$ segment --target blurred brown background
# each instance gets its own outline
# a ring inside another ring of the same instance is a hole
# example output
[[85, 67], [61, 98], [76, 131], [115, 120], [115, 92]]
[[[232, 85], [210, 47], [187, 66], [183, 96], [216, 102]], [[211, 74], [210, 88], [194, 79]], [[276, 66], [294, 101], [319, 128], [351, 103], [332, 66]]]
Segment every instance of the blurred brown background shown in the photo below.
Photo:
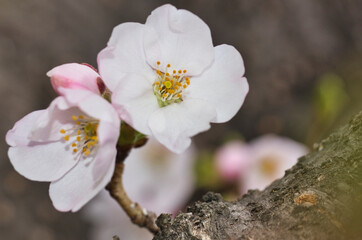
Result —
[[[219, 145], [229, 132], [236, 131], [248, 140], [259, 135], [272, 132], [288, 136], [310, 145], [337, 126], [346, 122], [351, 115], [362, 109], [362, 54], [362, 0], [277, 0], [273, 1], [263, 0], [179, 0], [169, 2], [180, 8], [188, 9], [202, 18], [209, 26], [212, 32], [215, 45], [226, 43], [235, 46], [242, 54], [246, 67], [246, 73], [250, 86], [250, 92], [242, 109], [234, 119], [226, 124], [213, 125], [211, 130], [196, 137], [196, 143], [201, 148], [212, 148]], [[60, 213], [53, 209], [47, 192], [48, 184], [28, 181], [14, 171], [7, 157], [7, 146], [4, 140], [5, 133], [18, 120], [26, 114], [34, 110], [46, 108], [55, 95], [45, 74], [53, 67], [67, 62], [86, 62], [96, 66], [96, 57], [98, 52], [105, 47], [113, 27], [122, 22], [144, 22], [152, 10], [167, 1], [109, 0], [0, 0], [0, 107], [2, 115], [0, 127], [0, 149], [1, 153], [0, 170], [0, 239], [14, 240], [21, 239], [47, 239], [51, 240], [68, 239], [88, 239], [89, 224], [82, 220], [80, 214]], [[316, 107], [314, 101], [314, 93], [319, 80], [324, 74], [334, 74], [343, 80], [345, 90], [348, 95], [348, 101], [334, 118], [323, 131], [315, 132]]]

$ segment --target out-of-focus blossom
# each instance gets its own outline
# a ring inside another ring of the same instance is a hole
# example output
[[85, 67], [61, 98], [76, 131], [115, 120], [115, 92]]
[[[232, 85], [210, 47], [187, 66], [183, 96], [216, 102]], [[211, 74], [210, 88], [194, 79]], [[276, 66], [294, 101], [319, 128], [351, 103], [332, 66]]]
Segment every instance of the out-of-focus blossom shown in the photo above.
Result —
[[[16, 123], [13, 129], [9, 130], [6, 136], [6, 141], [10, 146], [8, 155], [15, 170], [30, 180], [51, 182], [49, 191], [54, 207], [60, 211], [77, 211], [100, 191], [110, 180], [113, 173], [116, 154], [116, 148], [120, 127], [120, 121], [117, 113], [112, 106], [98, 94], [85, 88], [79, 88], [69, 84], [66, 88], [62, 85], [57, 85], [56, 90], [62, 94], [53, 101], [48, 108], [30, 113]], [[73, 71], [60, 71], [64, 66], [53, 69], [49, 75], [57, 79], [62, 77], [70, 82], [77, 82], [81, 79], [83, 85], [93, 86], [99, 76], [88, 66], [73, 77]]]
[[247, 171], [244, 171], [240, 178], [242, 183], [242, 187], [241, 192], [244, 193], [251, 189], [257, 189], [262, 190], [277, 179], [283, 177], [285, 171], [295, 165], [299, 157], [305, 155], [308, 151], [307, 147], [302, 144], [288, 138], [271, 135], [265, 135], [254, 140], [249, 144], [251, 156], [250, 160], [250, 164]]
[[210, 128], [210, 122], [219, 123], [228, 121], [234, 116], [242, 105], [249, 89], [247, 81], [243, 76], [245, 71], [241, 55], [233, 46], [225, 45], [213, 46], [209, 27], [197, 16], [186, 10], [178, 10], [174, 6], [167, 4], [154, 10], [148, 18], [145, 24], [131, 23], [125, 23], [115, 27], [106, 48], [101, 51], [98, 56], [99, 71], [108, 88], [113, 92], [112, 102], [117, 109], [122, 119], [141, 133], [155, 137], [162, 144], [173, 152], [181, 153], [191, 145], [191, 137]]
[[245, 144], [240, 141], [233, 141], [228, 143], [217, 151], [215, 157], [216, 168], [224, 181], [232, 182], [238, 179], [243, 174], [247, 171], [250, 164], [251, 159], [251, 155], [249, 147]]
[[[194, 151], [192, 147], [182, 155], [178, 155], [171, 152], [151, 138], [148, 143], [142, 148], [132, 150], [125, 162], [125, 170], [123, 178], [125, 190], [133, 201], [140, 203], [141, 206], [157, 213], [175, 213], [182, 208], [185, 203], [189, 198], [194, 190], [193, 164], [194, 162]], [[134, 226], [130, 221], [116, 201], [110, 197], [105, 191], [89, 205], [86, 215], [94, 224], [92, 238], [96, 240], [101, 239], [109, 239], [116, 234], [122, 239], [129, 240], [136, 240], [151, 239], [152, 235], [145, 230]]]

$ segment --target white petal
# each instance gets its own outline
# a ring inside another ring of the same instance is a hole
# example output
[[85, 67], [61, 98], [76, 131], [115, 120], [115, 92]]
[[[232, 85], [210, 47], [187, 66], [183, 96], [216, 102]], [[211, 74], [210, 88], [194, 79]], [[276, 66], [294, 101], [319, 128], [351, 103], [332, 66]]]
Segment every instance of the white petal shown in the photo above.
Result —
[[[100, 74], [108, 88], [113, 92], [124, 75], [128, 73], [135, 73], [142, 74], [149, 78], [149, 77], [155, 73], [145, 60], [144, 45], [144, 34], [146, 30], [151, 31], [147, 27], [142, 24], [136, 23], [126, 23], [116, 26], [113, 31], [107, 47], [98, 54], [98, 65]], [[153, 33], [148, 33], [148, 35], [155, 35], [154, 31]]]
[[59, 141], [58, 142], [40, 143], [32, 143], [28, 146], [11, 147], [8, 152], [9, 158], [15, 170], [28, 179], [36, 181], [53, 181], [60, 178], [76, 164], [78, 159], [75, 154], [73, 154], [69, 146], [63, 142]]
[[115, 165], [113, 161], [109, 161], [109, 163], [107, 171], [103, 178], [102, 177], [99, 181], [95, 181], [92, 173], [95, 161], [88, 162], [90, 161], [83, 159], [70, 171], [62, 178], [50, 184], [49, 193], [51, 199], [55, 208], [60, 211], [69, 211], [76, 212], [82, 207], [99, 192], [109, 183], [113, 174]]
[[195, 158], [195, 153], [193, 148], [189, 148], [184, 154], [175, 154], [169, 151], [154, 139], [150, 138], [146, 145], [141, 148], [132, 150], [125, 163], [126, 165], [124, 173], [124, 182], [125, 190], [134, 201], [138, 202], [147, 209], [154, 211], [158, 214], [165, 213], [173, 213], [179, 210], [188, 199], [194, 190], [194, 180], [192, 172], [193, 165]]
[[215, 48], [215, 62], [200, 76], [191, 78], [191, 83], [187, 89], [190, 97], [203, 99], [207, 101], [215, 107], [217, 112], [217, 117], [211, 122], [225, 122], [231, 119], [239, 110], [243, 103], [249, 88], [246, 78], [242, 77], [245, 71], [243, 61], [241, 55], [234, 47], [227, 45], [220, 45]]
[[148, 135], [151, 133], [148, 124], [148, 119], [151, 114], [159, 108], [156, 97], [153, 92], [152, 85], [147, 79], [140, 75], [130, 74], [126, 76], [127, 81], [125, 81], [117, 87], [112, 96], [112, 102], [115, 107], [120, 115], [120, 117], [138, 131]]
[[159, 109], [150, 116], [149, 125], [154, 137], [162, 144], [175, 153], [182, 153], [188, 148], [191, 142], [190, 136], [191, 137], [210, 128], [210, 122], [216, 115], [215, 109], [206, 102], [199, 99], [189, 99], [180, 103], [175, 103]]
[[108, 169], [109, 163], [111, 160], [114, 164], [117, 153], [116, 147], [119, 135], [120, 130], [119, 125], [115, 125], [112, 123], [104, 122], [100, 122], [97, 130], [98, 140], [98, 149], [94, 161], [95, 161], [93, 169], [93, 177], [95, 181], [100, 180], [106, 173]]
[[120, 121], [116, 112], [110, 103], [106, 100], [100, 96], [89, 91], [77, 89], [61, 89], [65, 96], [65, 99], [69, 105], [69, 106], [73, 106], [79, 108], [83, 112], [89, 116], [99, 120], [114, 123], [114, 125], [119, 126]]
[[79, 115], [83, 113], [80, 110], [70, 105], [65, 101], [64, 97], [59, 97], [54, 100], [46, 110], [38, 117], [36, 121], [33, 125], [29, 137], [32, 140], [36, 142], [42, 142], [57, 141], [65, 137], [60, 132], [61, 129], [68, 129], [74, 126], [74, 122], [72, 119], [72, 115]]
[[[169, 4], [166, 4], [154, 10], [148, 18], [145, 25], [154, 29], [157, 33], [159, 45], [155, 44], [148, 44], [149, 39], [153, 41], [154, 37], [147, 32], [145, 49], [148, 63], [155, 68], [157, 61], [160, 61], [163, 67], [168, 64], [171, 64], [171, 68], [176, 69], [186, 69], [188, 75], [198, 75], [213, 62], [214, 54], [213, 45], [209, 27], [196, 15], [186, 10], [178, 10], [173, 6]], [[163, 51], [161, 55], [158, 54], [159, 48]]]
[[46, 110], [39, 110], [31, 113], [27, 115], [17, 122], [15, 124], [13, 128], [7, 132], [6, 136], [6, 140], [7, 144], [13, 147], [16, 146], [23, 146], [27, 145], [30, 141], [28, 137], [31, 131], [34, 124], [39, 117], [39, 116], [43, 114]]

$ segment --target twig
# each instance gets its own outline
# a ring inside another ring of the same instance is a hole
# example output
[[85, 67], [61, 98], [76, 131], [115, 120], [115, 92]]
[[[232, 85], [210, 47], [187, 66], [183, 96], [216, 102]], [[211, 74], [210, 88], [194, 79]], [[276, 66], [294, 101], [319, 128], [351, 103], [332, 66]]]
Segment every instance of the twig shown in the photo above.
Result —
[[139, 204], [134, 202], [129, 198], [124, 189], [122, 181], [122, 177], [124, 168], [124, 164], [123, 161], [117, 161], [113, 177], [112, 177], [111, 181], [106, 188], [110, 193], [110, 194], [119, 204], [130, 218], [134, 224], [136, 224], [141, 227], [144, 227], [154, 234], [156, 234], [159, 230], [155, 222], [157, 217], [155, 213], [149, 212], [145, 209], [140, 206]]

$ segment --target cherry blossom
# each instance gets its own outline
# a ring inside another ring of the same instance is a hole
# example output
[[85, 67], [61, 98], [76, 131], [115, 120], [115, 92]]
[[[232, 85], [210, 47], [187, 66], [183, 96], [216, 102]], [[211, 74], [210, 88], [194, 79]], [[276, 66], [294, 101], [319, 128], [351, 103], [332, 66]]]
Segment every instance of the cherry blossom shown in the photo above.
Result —
[[52, 78], [53, 86], [62, 95], [53, 100], [47, 109], [32, 112], [21, 119], [14, 126], [6, 135], [6, 141], [10, 146], [8, 155], [15, 170], [30, 180], [51, 182], [49, 191], [54, 207], [60, 211], [77, 211], [100, 191], [110, 180], [114, 171], [116, 152], [116, 144], [118, 139], [120, 127], [120, 121], [117, 113], [109, 103], [99, 95], [99, 91], [96, 88], [99, 75], [89, 67], [77, 64], [61, 65], [47, 73]]
[[222, 179], [228, 182], [232, 182], [238, 180], [240, 176], [247, 171], [251, 162], [251, 155], [250, 150], [248, 145], [243, 143], [240, 141], [233, 141], [228, 143], [217, 151], [215, 155], [215, 160], [216, 168], [221, 175]]
[[250, 142], [249, 146], [251, 155], [250, 158], [248, 170], [243, 172], [240, 177], [240, 180], [242, 184], [241, 192], [244, 193], [250, 189], [257, 189], [262, 190], [277, 179], [283, 177], [285, 171], [297, 163], [298, 158], [309, 152], [306, 146], [291, 139], [274, 135], [265, 135]]
[[249, 88], [247, 81], [243, 76], [245, 71], [243, 60], [239, 52], [233, 47], [225, 44], [214, 47], [209, 27], [196, 15], [186, 10], [179, 10], [170, 4], [166, 4], [154, 10], [148, 18], [145, 24], [135, 23], [123, 23], [114, 28], [110, 39], [106, 48], [101, 51], [98, 56], [98, 62], [100, 74], [106, 85], [113, 92], [112, 102], [122, 119], [141, 133], [152, 136], [169, 149], [177, 153], [183, 152], [191, 143], [191, 137], [210, 128], [210, 123], [220, 123], [228, 121], [235, 115], [242, 105]]

